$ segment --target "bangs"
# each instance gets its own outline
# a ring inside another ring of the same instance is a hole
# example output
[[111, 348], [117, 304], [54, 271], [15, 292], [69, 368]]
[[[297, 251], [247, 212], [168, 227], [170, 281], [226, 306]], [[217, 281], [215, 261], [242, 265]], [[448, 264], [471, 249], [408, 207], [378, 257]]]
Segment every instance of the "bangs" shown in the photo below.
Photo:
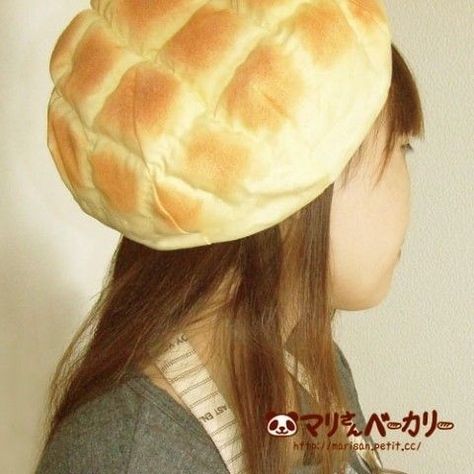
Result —
[[391, 159], [392, 153], [399, 137], [411, 137], [424, 138], [424, 118], [419, 94], [415, 79], [403, 57], [392, 42], [392, 77], [387, 99], [385, 104], [368, 135], [349, 162], [342, 174], [344, 186], [352, 169], [358, 166], [363, 158], [371, 155], [367, 149], [369, 135], [374, 134], [376, 139], [383, 126], [387, 126], [387, 137], [380, 169], [379, 180]]
[[388, 127], [387, 141], [384, 152], [384, 162], [383, 169], [386, 167], [396, 143], [398, 137], [411, 137], [424, 138], [424, 120], [420, 97], [415, 80], [407, 64], [396, 47], [392, 43], [392, 80], [387, 101], [382, 114], [386, 119]]

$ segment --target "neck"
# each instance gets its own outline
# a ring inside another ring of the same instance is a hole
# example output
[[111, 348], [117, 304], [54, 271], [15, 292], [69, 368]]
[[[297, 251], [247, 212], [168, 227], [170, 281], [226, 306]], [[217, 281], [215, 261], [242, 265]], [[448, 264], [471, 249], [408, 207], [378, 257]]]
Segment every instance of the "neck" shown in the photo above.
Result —
[[[222, 311], [218, 311], [201, 322], [188, 325], [184, 332], [189, 342], [193, 347], [212, 378], [221, 392], [225, 399], [229, 399], [231, 387], [226, 365], [221, 362], [225, 359], [220, 347], [214, 340], [218, 325], [218, 318], [226, 317]], [[296, 324], [296, 321], [290, 321], [289, 318], [285, 318], [286, 325], [282, 330], [282, 335], [283, 343], [286, 344], [291, 338], [291, 334]]]
[[[226, 317], [223, 302], [225, 298], [216, 298], [216, 295], [223, 295], [226, 293], [220, 290], [206, 306], [206, 308], [198, 313], [192, 318], [194, 322], [187, 325], [184, 331], [189, 343], [192, 345], [201, 361], [205, 366], [224, 398], [228, 400], [231, 392], [230, 381], [227, 373], [225, 364], [222, 363], [224, 356], [221, 352], [219, 347], [214, 342], [219, 321]], [[156, 366], [152, 363], [142, 371], [158, 386], [163, 389], [177, 401], [182, 406], [187, 409], [184, 403]], [[282, 340], [286, 343], [296, 324], [296, 318], [297, 312], [293, 303], [286, 312], [289, 316], [283, 318], [284, 326], [282, 329]]]

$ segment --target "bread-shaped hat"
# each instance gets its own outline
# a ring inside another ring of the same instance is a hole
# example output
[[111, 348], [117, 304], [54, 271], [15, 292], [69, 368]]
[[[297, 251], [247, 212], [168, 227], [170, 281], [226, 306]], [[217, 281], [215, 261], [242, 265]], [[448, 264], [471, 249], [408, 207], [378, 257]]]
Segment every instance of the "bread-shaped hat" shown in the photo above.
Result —
[[78, 14], [61, 34], [51, 56], [50, 71], [55, 86], [48, 107], [48, 145], [62, 179], [83, 211], [133, 240], [159, 250], [187, 248], [246, 237], [281, 222], [321, 194], [336, 179], [369, 132], [387, 98], [391, 80], [391, 35], [385, 8], [379, 0], [92, 0], [91, 8]]

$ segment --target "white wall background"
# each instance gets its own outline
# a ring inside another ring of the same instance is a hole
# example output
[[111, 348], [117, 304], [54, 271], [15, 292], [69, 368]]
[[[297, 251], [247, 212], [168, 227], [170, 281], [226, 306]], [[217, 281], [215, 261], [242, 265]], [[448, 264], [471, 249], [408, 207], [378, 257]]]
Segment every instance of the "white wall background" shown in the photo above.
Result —
[[[342, 313], [335, 333], [351, 364], [365, 414], [386, 412], [399, 421], [410, 410], [420, 413], [436, 409], [441, 419], [455, 422], [454, 431], [435, 432], [429, 439], [420, 434], [413, 439], [404, 433], [388, 434], [384, 441], [423, 441], [418, 452], [381, 452], [386, 466], [404, 470], [411, 474], [470, 474], [474, 460], [470, 432], [472, 428], [473, 358], [474, 231], [473, 188], [474, 174], [472, 56], [474, 14], [470, 0], [387, 2], [394, 39], [415, 73], [421, 91], [426, 120], [426, 141], [413, 143], [417, 152], [409, 158], [413, 189], [411, 225], [390, 294], [380, 307], [357, 313]], [[54, 41], [76, 12], [88, 6], [86, 0], [69, 0], [65, 2], [43, 2], [2, 0], [0, 7], [0, 263], [0, 472], [4, 474], [32, 473], [38, 454], [40, 429], [49, 377], [77, 326], [88, 311], [100, 289], [106, 267], [119, 236], [82, 212], [62, 184], [46, 146], [46, 107], [52, 85], [47, 68]]]

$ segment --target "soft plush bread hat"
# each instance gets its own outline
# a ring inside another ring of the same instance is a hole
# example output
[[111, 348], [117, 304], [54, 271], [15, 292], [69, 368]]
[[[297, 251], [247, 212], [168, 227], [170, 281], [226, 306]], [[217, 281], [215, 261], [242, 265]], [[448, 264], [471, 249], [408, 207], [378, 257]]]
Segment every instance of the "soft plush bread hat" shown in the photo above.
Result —
[[321, 194], [327, 186], [334, 182], [372, 127], [386, 100], [391, 80], [391, 36], [384, 5], [377, 0], [92, 0], [92, 8], [78, 14], [61, 35], [52, 54], [50, 69], [55, 86], [48, 106], [48, 145], [63, 181], [84, 211], [133, 240], [155, 249], [166, 250], [199, 246], [246, 237], [281, 222]]

